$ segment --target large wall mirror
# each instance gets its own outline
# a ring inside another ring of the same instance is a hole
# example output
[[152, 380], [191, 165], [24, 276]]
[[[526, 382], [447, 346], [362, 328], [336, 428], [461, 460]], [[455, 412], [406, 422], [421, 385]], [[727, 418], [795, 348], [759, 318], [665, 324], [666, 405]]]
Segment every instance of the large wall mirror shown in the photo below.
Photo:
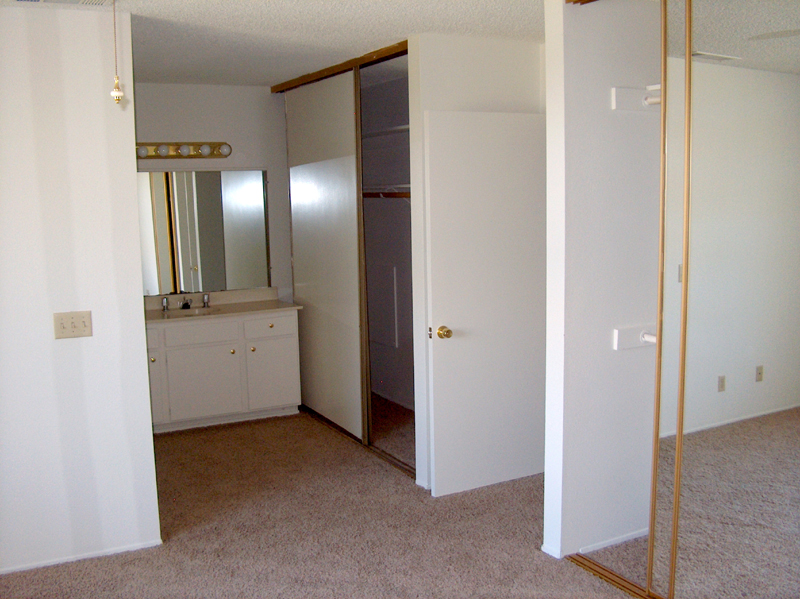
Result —
[[673, 523], [669, 560], [662, 552], [658, 591], [668, 597], [800, 597], [800, 367], [800, 167], [800, 4], [795, 0], [737, 0], [735, 5], [717, 0], [670, 0], [670, 17], [687, 22], [689, 32], [675, 31], [675, 39], [688, 33], [688, 54], [670, 53], [667, 66], [669, 95], [667, 153], [678, 155], [667, 175], [667, 206], [664, 359], [662, 386], [662, 443], [678, 449], [674, 478], [659, 496], [673, 495], [658, 515]]
[[144, 172], [138, 175], [141, 239], [142, 244], [144, 295], [199, 292], [265, 287], [270, 285], [266, 172], [261, 171]]
[[800, 259], [800, 3], [795, 0], [662, 0], [663, 69], [662, 84], [663, 153], [662, 176], [661, 328], [659, 336], [651, 519], [647, 537], [626, 541], [590, 556], [603, 567], [595, 571], [637, 596], [688, 599], [740, 597], [767, 598], [800, 597]]

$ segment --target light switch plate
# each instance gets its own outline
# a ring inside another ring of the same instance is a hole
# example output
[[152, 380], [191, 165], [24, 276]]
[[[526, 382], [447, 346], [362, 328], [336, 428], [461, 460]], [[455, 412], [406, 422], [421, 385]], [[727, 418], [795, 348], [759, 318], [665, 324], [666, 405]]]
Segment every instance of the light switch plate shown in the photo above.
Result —
[[54, 327], [55, 339], [82, 337], [87, 337], [92, 336], [92, 326], [91, 311], [73, 311], [75, 312], [54, 313]]

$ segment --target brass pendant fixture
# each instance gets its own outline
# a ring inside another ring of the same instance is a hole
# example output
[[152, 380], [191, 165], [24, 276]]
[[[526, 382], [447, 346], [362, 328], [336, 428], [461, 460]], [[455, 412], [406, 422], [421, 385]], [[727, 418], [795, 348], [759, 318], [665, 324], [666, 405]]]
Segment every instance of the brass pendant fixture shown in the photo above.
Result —
[[121, 90], [119, 84], [118, 68], [117, 45], [116, 9], [115, 0], [112, 0], [113, 30], [114, 46], [115, 80], [113, 90], [111, 91], [111, 95], [115, 103], [119, 104], [124, 94]]

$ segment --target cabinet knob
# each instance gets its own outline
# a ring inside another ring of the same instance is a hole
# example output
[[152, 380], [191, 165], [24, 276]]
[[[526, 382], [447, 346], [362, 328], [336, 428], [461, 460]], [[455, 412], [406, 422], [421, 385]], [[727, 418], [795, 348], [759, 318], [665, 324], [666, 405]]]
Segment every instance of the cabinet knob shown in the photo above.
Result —
[[269, 328], [274, 328], [274, 324], [272, 323], [270, 323], [269, 326]]
[[235, 349], [231, 349], [230, 352], [231, 354], [235, 354], [236, 352], [236, 350]]
[[251, 352], [255, 352], [256, 350], [256, 348], [255, 347], [251, 347], [250, 350]]
[[154, 363], [155, 361], [156, 363], [156, 358], [154, 357], [150, 357], [150, 361]]

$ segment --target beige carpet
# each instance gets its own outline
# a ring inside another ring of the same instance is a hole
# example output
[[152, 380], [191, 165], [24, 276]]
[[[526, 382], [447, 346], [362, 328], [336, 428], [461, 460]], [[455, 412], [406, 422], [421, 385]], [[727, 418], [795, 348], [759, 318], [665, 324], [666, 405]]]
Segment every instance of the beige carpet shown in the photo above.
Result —
[[373, 393], [371, 407], [372, 426], [371, 431], [371, 444], [409, 466], [415, 469], [415, 423], [413, 411]]
[[0, 576], [0, 598], [36, 598], [183, 598], [341, 598], [345, 599], [408, 598], [625, 598], [623, 593], [568, 562], [556, 560], [542, 553], [542, 476], [538, 476], [434, 500], [409, 477], [355, 443], [306, 415], [161, 435], [155, 439], [164, 546], [156, 548]]
[[[680, 599], [711, 598], [719, 599], [747, 597], [751, 598], [800, 599], [800, 408], [785, 411], [691, 434], [685, 435], [679, 533], [679, 555], [676, 574], [676, 597]], [[675, 441], [674, 437], [662, 440], [660, 454], [657, 563], [654, 579], [658, 590], [666, 594], [668, 574], [669, 530], [671, 522], [671, 480], [674, 469]], [[646, 575], [646, 538], [633, 541], [592, 553], [590, 557], [644, 586]]]

